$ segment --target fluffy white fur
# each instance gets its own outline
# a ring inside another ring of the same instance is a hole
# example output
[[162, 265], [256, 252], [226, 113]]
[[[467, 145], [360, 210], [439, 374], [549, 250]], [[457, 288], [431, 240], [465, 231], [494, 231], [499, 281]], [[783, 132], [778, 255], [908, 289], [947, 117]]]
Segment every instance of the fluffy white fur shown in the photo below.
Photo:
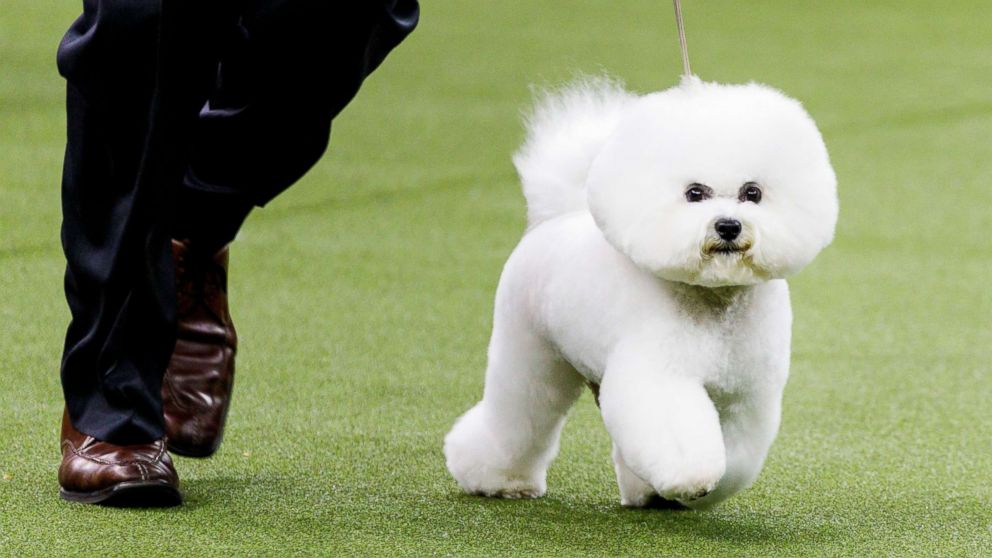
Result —
[[[559, 436], [568, 411], [587, 382], [599, 385], [602, 416], [613, 443], [613, 456], [623, 506], [645, 506], [657, 495], [693, 508], [706, 508], [748, 487], [758, 475], [779, 426], [782, 394], [789, 370], [791, 313], [786, 277], [808, 264], [832, 239], [838, 211], [836, 179], [818, 128], [798, 102], [764, 85], [719, 85], [691, 78], [666, 91], [636, 97], [608, 80], [586, 80], [543, 99], [529, 121], [527, 142], [514, 158], [528, 203], [528, 230], [504, 267], [497, 292], [483, 399], [458, 420], [444, 441], [447, 466], [461, 487], [471, 493], [512, 498], [544, 495], [547, 469], [558, 452]], [[717, 219], [740, 221], [741, 235], [728, 243], [714, 230]], [[753, 182], [763, 191], [761, 201], [741, 201], [741, 187]], [[712, 197], [691, 203], [685, 192], [695, 184], [706, 186]]]

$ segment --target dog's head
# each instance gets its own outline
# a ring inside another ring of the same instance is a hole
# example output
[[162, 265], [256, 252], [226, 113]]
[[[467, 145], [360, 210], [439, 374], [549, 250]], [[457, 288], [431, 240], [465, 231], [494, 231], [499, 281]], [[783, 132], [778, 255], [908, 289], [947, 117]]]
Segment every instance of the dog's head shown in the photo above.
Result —
[[820, 132], [800, 103], [767, 86], [704, 84], [691, 78], [678, 87], [645, 96], [632, 103], [610, 139], [592, 163], [588, 180], [589, 205], [593, 216], [608, 240], [640, 266], [668, 280], [710, 287], [752, 284], [793, 274], [809, 263], [833, 238], [838, 210], [835, 176]]

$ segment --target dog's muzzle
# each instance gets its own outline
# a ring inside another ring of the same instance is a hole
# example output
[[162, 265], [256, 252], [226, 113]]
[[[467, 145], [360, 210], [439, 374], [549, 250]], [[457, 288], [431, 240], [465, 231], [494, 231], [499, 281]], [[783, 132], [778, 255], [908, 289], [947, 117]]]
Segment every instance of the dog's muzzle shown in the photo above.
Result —
[[712, 230], [705, 240], [702, 251], [705, 257], [713, 257], [719, 255], [742, 255], [752, 248], [753, 242], [749, 235], [743, 234], [744, 228], [741, 222], [735, 219], [721, 218], [714, 222]]

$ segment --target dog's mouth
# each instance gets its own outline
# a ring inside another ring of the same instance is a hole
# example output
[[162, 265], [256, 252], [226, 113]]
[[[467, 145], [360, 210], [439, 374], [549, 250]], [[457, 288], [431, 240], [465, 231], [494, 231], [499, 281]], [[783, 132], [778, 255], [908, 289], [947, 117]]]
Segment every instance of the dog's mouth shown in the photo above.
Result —
[[738, 242], [718, 240], [706, 241], [703, 250], [704, 255], [711, 257], [723, 255], [726, 256], [743, 255], [752, 248], [751, 242], [746, 241], [742, 242]]
[[731, 254], [743, 252], [740, 246], [733, 244], [728, 243], [715, 247], [712, 252], [718, 254]]

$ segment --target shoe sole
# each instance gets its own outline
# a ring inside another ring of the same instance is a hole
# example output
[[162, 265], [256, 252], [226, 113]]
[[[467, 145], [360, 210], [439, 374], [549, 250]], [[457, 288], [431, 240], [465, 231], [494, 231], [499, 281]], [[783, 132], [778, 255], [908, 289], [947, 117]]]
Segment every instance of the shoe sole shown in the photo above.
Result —
[[76, 492], [60, 489], [61, 498], [70, 502], [101, 505], [111, 507], [173, 507], [182, 504], [183, 499], [181, 493], [177, 488], [166, 481], [126, 481], [101, 490], [90, 492]]

